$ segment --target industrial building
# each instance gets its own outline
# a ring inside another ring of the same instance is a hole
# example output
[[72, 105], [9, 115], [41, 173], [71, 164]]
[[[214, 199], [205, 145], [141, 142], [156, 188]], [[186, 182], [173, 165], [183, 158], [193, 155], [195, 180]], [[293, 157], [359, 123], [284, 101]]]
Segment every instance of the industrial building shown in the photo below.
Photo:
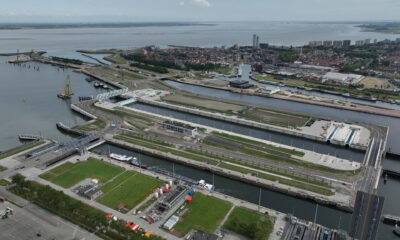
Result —
[[183, 134], [183, 135], [193, 137], [197, 134], [197, 129], [194, 127], [187, 124], [179, 123], [181, 122], [171, 121], [168, 120], [163, 122], [162, 127], [165, 129]]
[[229, 85], [232, 87], [236, 88], [247, 89], [253, 87], [254, 85], [249, 83], [249, 81], [241, 80], [233, 80], [235, 81], [230, 81]]
[[259, 92], [262, 93], [270, 95], [280, 92], [280, 89], [278, 88], [267, 86], [263, 87], [261, 87], [259, 88]]
[[322, 82], [337, 83], [343, 85], [355, 85], [359, 83], [363, 78], [364, 80], [364, 76], [355, 74], [346, 74], [333, 72], [329, 72], [325, 74], [322, 79]]
[[91, 200], [93, 200], [100, 196], [102, 193], [97, 184], [89, 184], [87, 185], [83, 185], [79, 186], [74, 190], [78, 195], [88, 199]]

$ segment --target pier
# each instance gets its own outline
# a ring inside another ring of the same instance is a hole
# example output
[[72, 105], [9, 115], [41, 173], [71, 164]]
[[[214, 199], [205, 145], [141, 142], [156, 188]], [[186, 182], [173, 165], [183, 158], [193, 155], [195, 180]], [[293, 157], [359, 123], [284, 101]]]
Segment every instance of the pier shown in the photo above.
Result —
[[400, 171], [391, 170], [385, 169], [383, 169], [382, 172], [382, 176], [387, 176], [395, 178], [399, 178], [400, 180]]

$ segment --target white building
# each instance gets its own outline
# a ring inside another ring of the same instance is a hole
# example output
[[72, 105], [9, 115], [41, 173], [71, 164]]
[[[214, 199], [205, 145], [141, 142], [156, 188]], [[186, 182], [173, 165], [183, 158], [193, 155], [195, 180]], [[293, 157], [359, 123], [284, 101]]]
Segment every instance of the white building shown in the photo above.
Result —
[[259, 36], [255, 34], [253, 36], [253, 49], [258, 49], [259, 47]]
[[344, 85], [355, 85], [359, 83], [363, 78], [364, 80], [364, 76], [355, 74], [346, 74], [334, 72], [329, 72], [325, 74], [322, 79], [322, 82], [327, 82], [336, 83]]

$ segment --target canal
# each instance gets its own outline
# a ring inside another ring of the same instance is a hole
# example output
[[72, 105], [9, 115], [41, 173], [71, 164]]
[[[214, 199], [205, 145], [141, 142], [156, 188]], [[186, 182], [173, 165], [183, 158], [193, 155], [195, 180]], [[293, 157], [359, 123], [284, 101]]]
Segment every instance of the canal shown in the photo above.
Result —
[[208, 126], [215, 128], [233, 132], [266, 140], [278, 143], [309, 150], [324, 154], [333, 155], [342, 158], [362, 162], [364, 156], [364, 152], [350, 149], [340, 146], [333, 145], [321, 142], [313, 141], [289, 135], [282, 134], [275, 132], [258, 129], [223, 121], [217, 120], [188, 113], [159, 107], [140, 103], [137, 103], [128, 105], [129, 107], [162, 115], [165, 116], [174, 117], [174, 118]]
[[322, 116], [329, 119], [333, 117], [354, 122], [367, 123], [382, 126], [388, 126], [390, 129], [386, 149], [391, 149], [395, 151], [398, 147], [396, 143], [400, 142], [400, 129], [398, 126], [400, 119], [396, 118], [346, 110], [322, 106], [303, 103], [272, 98], [263, 97], [244, 94], [234, 93], [233, 92], [209, 88], [182, 83], [171, 81], [165, 81], [169, 84], [186, 91], [207, 96], [216, 97], [232, 100], [278, 108], [289, 111], [293, 111], [307, 113], [313, 115]]
[[[199, 170], [158, 158], [136, 152], [108, 144], [103, 144], [95, 149], [106, 153], [111, 152], [130, 156], [134, 156], [140, 159], [141, 163], [146, 164], [150, 167], [159, 167], [178, 174], [197, 180], [203, 179], [208, 183], [213, 183], [213, 178], [216, 191], [257, 204], [259, 200], [259, 194], [260, 188], [253, 185], [234, 180], [213, 174], [205, 171]], [[292, 214], [302, 219], [313, 221], [317, 204], [310, 201], [303, 200], [262, 188], [261, 195], [261, 205], [280, 212]], [[329, 207], [318, 205], [316, 222], [325, 226], [336, 229], [339, 228], [348, 231], [351, 220], [351, 214]]]

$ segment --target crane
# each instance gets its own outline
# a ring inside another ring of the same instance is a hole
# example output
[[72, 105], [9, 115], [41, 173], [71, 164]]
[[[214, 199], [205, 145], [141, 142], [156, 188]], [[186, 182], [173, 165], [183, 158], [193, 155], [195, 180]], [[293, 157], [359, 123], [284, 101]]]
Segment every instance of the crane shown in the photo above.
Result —
[[64, 91], [58, 94], [57, 96], [62, 99], [70, 99], [72, 94], [70, 90], [70, 77], [68, 74], [67, 77], [65, 84], [65, 88]]

